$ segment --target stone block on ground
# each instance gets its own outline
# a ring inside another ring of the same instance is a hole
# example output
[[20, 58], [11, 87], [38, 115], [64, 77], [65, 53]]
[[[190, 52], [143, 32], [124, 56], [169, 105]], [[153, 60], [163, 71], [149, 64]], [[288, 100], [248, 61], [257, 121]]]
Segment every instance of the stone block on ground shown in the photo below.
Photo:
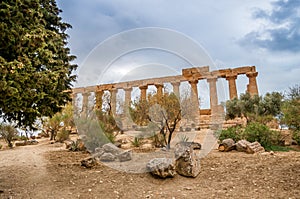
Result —
[[236, 150], [240, 152], [246, 152], [247, 148], [247, 145], [251, 143], [250, 142], [246, 140], [239, 140], [236, 144]]
[[260, 153], [265, 152], [264, 146], [263, 148], [260, 143], [256, 141], [247, 145], [247, 149], [246, 152], [251, 154], [256, 153]]
[[100, 156], [99, 160], [105, 162], [110, 162], [115, 161], [116, 157], [116, 156], [111, 153], [104, 153]]
[[131, 152], [132, 151], [125, 151], [123, 152], [122, 152], [116, 156], [119, 160], [121, 162], [130, 161], [132, 159]]
[[120, 153], [121, 151], [118, 147], [111, 143], [106, 143], [108, 144], [104, 144], [102, 147], [104, 151], [104, 152], [114, 154], [112, 155], [116, 155]]
[[154, 158], [148, 162], [146, 166], [148, 171], [152, 173], [151, 174], [162, 178], [173, 177], [176, 175], [176, 169], [174, 164], [173, 159], [167, 158]]
[[194, 143], [189, 145], [184, 143], [185, 142], [181, 142], [175, 145], [175, 157], [176, 161], [175, 164], [177, 173], [184, 176], [191, 177], [196, 177], [200, 172], [201, 165], [200, 164], [200, 151], [198, 150], [193, 150], [196, 149], [200, 145], [201, 147], [201, 144], [197, 145]]
[[220, 143], [222, 144], [219, 144], [218, 150], [222, 152], [227, 152], [235, 149], [236, 147], [234, 140], [230, 138], [226, 139], [225, 139]]

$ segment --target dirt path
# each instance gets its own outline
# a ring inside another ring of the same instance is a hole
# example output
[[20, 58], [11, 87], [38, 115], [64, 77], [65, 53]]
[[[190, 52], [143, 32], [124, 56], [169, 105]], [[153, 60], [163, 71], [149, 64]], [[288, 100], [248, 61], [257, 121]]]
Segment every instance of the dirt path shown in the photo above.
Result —
[[[0, 151], [0, 192], [4, 192], [0, 197], [7, 198], [43, 198], [44, 194], [52, 190], [51, 185], [53, 183], [46, 183], [51, 177], [47, 171], [47, 166], [49, 162], [44, 156], [45, 152], [53, 151], [61, 149], [61, 144], [50, 145], [48, 139], [42, 139], [38, 145], [31, 145], [20, 147], [16, 147], [13, 149]], [[38, 188], [36, 187], [43, 188], [43, 192], [33, 191]]]
[[105, 165], [101, 164], [91, 169], [86, 169], [80, 166], [80, 160], [90, 154], [78, 152], [70, 152], [62, 148], [62, 145], [53, 144], [49, 144], [49, 141], [42, 141], [38, 145], [19, 147], [12, 150], [4, 150], [0, 151], [0, 198], [27, 199], [27, 198], [40, 199], [55, 199], [59, 198], [70, 199], [78, 198], [83, 199], [97, 198], [102, 199], [129, 198], [155, 198], [176, 199], [187, 198], [191, 199], [196, 198], [286, 198], [296, 199], [300, 197], [300, 152], [278, 152], [273, 155], [252, 155], [244, 153], [234, 152], [222, 153], [214, 150], [201, 160], [201, 172], [197, 178], [186, 178], [178, 175], [174, 178], [164, 179], [155, 178], [147, 173], [143, 173], [135, 174], [113, 169]]

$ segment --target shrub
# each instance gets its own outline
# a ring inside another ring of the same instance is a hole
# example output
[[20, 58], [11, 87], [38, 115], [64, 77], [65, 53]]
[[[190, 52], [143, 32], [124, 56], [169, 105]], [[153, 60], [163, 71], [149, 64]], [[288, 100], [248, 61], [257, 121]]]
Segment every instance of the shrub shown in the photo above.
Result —
[[0, 151], [2, 149], [2, 145], [0, 143]]
[[136, 137], [135, 136], [133, 141], [131, 141], [131, 144], [135, 147], [139, 147], [141, 145], [142, 139], [143, 138]]
[[245, 129], [243, 134], [243, 138], [249, 141], [249, 142], [253, 142], [257, 141], [258, 142], [265, 148], [267, 148], [273, 145], [278, 145], [280, 142], [280, 132], [275, 131], [271, 131], [267, 126], [259, 123], [255, 123], [255, 122], [247, 125]]
[[12, 125], [6, 124], [0, 124], [0, 133], [2, 138], [4, 138], [4, 139], [7, 143], [10, 148], [14, 147], [13, 146], [13, 141], [18, 134], [18, 132]]
[[57, 141], [63, 143], [61, 142], [65, 142], [64, 141], [69, 139], [69, 134], [71, 133], [67, 130], [65, 129], [61, 129], [63, 130], [59, 131], [56, 137], [56, 139]]
[[230, 127], [224, 130], [220, 130], [215, 133], [215, 136], [219, 137], [219, 139], [221, 142], [225, 139], [230, 138], [234, 140], [236, 142], [241, 139], [242, 133], [243, 131], [241, 126], [232, 126], [234, 127]]
[[293, 132], [293, 139], [298, 143], [296, 144], [300, 145], [300, 130], [297, 130]]

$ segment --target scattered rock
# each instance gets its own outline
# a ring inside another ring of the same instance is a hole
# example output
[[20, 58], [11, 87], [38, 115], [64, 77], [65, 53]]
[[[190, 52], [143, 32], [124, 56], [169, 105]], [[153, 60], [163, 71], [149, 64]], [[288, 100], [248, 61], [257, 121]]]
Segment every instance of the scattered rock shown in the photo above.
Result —
[[116, 156], [119, 160], [121, 162], [130, 161], [132, 159], [131, 152], [132, 151], [125, 151], [121, 153]]
[[146, 166], [148, 170], [152, 174], [156, 176], [158, 176], [162, 178], [173, 177], [176, 175], [176, 171], [174, 163], [172, 159], [168, 158], [154, 158], [148, 162]]
[[193, 149], [198, 149], [200, 144], [200, 148], [201, 148], [201, 144], [192, 143], [188, 144], [184, 143], [185, 142], [181, 142], [177, 144], [176, 143], [175, 148], [176, 170], [178, 174], [189, 177], [196, 177], [200, 172], [200, 167], [201, 169], [200, 162], [200, 157], [199, 150], [195, 150]]
[[246, 140], [240, 140], [236, 143], [236, 147], [237, 151], [242, 152], [246, 152], [247, 148], [247, 145], [251, 143], [250, 142]]
[[85, 159], [81, 160], [81, 166], [83, 166], [87, 168], [91, 168], [95, 166], [96, 164], [97, 166], [97, 162], [95, 158], [93, 157], [86, 157], [88, 158], [83, 158]]
[[115, 160], [116, 158], [116, 156], [111, 153], [103, 153], [99, 159], [100, 161], [107, 162], [111, 162]]
[[26, 145], [26, 141], [16, 141], [15, 144], [15, 146], [25, 146]]
[[219, 144], [218, 150], [222, 152], [227, 152], [232, 150], [235, 149], [236, 146], [234, 140], [230, 138], [226, 139], [224, 139], [220, 145]]
[[255, 141], [255, 142], [248, 144], [247, 143], [247, 148], [246, 153], [250, 153], [251, 154], [256, 153], [260, 153], [265, 152], [265, 150], [261, 145], [259, 142]]
[[104, 152], [114, 154], [112, 155], [116, 155], [120, 153], [121, 151], [118, 147], [111, 143], [108, 143], [102, 146], [102, 147], [104, 151]]

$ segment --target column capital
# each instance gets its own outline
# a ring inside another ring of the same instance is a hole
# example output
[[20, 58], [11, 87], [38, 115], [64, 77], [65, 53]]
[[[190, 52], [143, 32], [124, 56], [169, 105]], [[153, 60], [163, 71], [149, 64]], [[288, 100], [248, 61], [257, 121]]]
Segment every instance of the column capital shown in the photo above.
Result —
[[226, 80], [236, 80], [237, 78], [237, 74], [230, 74], [226, 75]]
[[208, 77], [207, 80], [208, 83], [213, 83], [217, 81], [219, 79], [217, 77], [211, 76], [213, 77]]
[[122, 89], [125, 91], [132, 91], [132, 87], [126, 87]]
[[180, 81], [176, 81], [174, 82], [169, 82], [173, 85], [178, 85], [179, 86], [181, 82]]
[[156, 88], [163, 87], [163, 84], [154, 84], [154, 85]]
[[191, 84], [197, 84], [198, 82], [198, 80], [194, 79], [187, 81]]
[[250, 72], [246, 73], [246, 75], [248, 78], [253, 77], [257, 77], [258, 76], [258, 72]]
[[139, 86], [139, 89], [147, 89], [148, 87], [148, 85], [143, 85]]

